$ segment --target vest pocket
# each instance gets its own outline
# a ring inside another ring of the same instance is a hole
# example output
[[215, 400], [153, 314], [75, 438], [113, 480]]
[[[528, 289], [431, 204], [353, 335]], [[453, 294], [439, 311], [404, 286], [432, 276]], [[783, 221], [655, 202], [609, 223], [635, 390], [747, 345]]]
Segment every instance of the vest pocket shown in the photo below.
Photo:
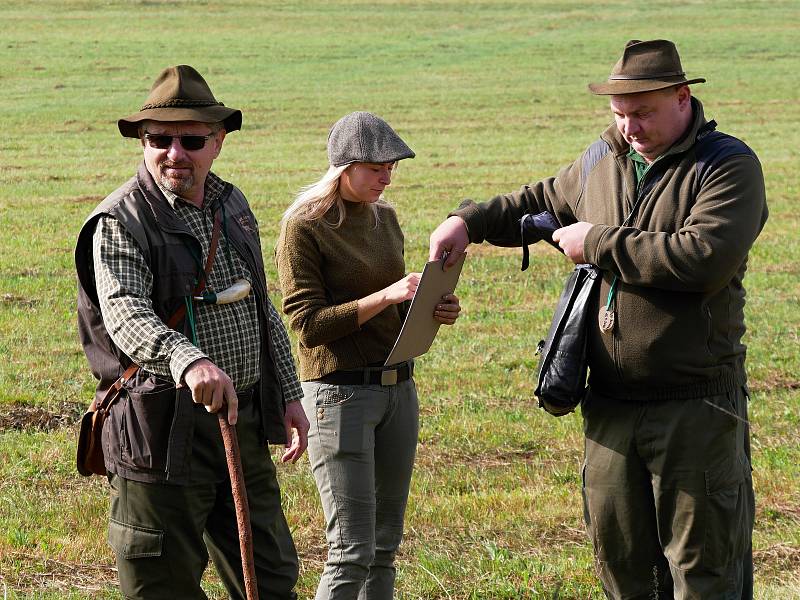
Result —
[[166, 468], [172, 422], [177, 399], [175, 387], [170, 384], [161, 384], [160, 388], [145, 392], [126, 389], [121, 427], [121, 442], [122, 462], [139, 468], [164, 472]]
[[153, 294], [154, 308], [165, 315], [165, 321], [175, 310], [174, 305], [180, 305], [179, 300], [186, 296], [191, 296], [196, 285], [197, 273], [193, 271], [184, 271], [176, 269], [154, 276], [154, 285]]

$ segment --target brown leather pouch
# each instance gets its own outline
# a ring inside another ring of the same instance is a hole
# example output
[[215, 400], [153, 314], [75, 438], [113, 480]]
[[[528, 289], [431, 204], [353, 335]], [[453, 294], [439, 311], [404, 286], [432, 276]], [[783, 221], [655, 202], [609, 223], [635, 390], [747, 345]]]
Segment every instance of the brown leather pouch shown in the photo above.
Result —
[[138, 369], [138, 365], [132, 363], [123, 374], [108, 390], [99, 405], [95, 397], [81, 419], [76, 454], [76, 466], [79, 473], [84, 476], [99, 475], [106, 476], [102, 440], [102, 431], [105, 420], [111, 407], [118, 399], [121, 392], [122, 385], [135, 374]]
[[77, 448], [77, 469], [80, 474], [86, 476], [95, 475], [106, 475], [102, 445], [102, 429], [107, 413], [107, 407], [97, 410], [96, 401], [93, 401], [81, 420]]

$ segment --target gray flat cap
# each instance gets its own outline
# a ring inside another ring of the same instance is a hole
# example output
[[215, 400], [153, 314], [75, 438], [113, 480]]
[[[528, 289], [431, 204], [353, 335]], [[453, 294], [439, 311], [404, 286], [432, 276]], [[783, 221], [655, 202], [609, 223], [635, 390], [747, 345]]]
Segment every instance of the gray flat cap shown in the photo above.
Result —
[[412, 157], [416, 155], [384, 120], [368, 112], [358, 111], [344, 116], [335, 123], [329, 132], [327, 149], [330, 166], [341, 166], [357, 162], [380, 163], [389, 163]]

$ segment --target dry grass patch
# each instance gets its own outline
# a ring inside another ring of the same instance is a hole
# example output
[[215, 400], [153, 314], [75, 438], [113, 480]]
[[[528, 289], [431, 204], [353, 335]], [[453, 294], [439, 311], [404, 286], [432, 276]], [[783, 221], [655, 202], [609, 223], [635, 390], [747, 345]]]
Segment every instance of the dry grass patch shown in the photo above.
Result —
[[2, 560], [4, 568], [0, 577], [0, 581], [12, 590], [26, 595], [45, 591], [66, 593], [77, 591], [92, 593], [101, 592], [117, 584], [117, 571], [115, 567], [88, 563], [58, 560], [44, 556], [16, 551], [6, 552]]
[[796, 577], [800, 576], [800, 546], [787, 543], [777, 543], [760, 550], [755, 550], [753, 554], [753, 559], [757, 575], [764, 579], [773, 580], [779, 582], [784, 581], [788, 574], [792, 574]]

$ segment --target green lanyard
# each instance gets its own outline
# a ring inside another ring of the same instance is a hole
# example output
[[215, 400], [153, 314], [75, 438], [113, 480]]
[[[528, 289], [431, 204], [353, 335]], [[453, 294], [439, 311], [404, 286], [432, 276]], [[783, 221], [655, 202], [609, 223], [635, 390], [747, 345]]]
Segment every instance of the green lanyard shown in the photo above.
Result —
[[614, 275], [607, 297], [605, 308], [605, 312], [609, 312], [612, 303], [615, 296], [618, 277]]
[[[198, 342], [196, 322], [196, 317], [194, 309], [194, 304], [193, 295], [189, 295], [184, 297], [185, 302], [187, 319], [189, 324], [191, 335], [191, 340], [194, 346], [199, 348]], [[235, 273], [234, 265], [230, 250], [230, 246], [228, 240], [227, 222], [224, 203], [220, 202], [220, 207], [222, 211], [222, 233], [225, 240], [225, 251], [231, 273]], [[201, 276], [207, 278], [210, 273], [207, 274], [203, 272]], [[198, 259], [198, 264], [202, 265], [202, 261]]]
[[[651, 168], [661, 157], [659, 157], [651, 163], [648, 164], [635, 158], [641, 156], [632, 149], [628, 155], [634, 165], [637, 181], [637, 199], [631, 211], [624, 221], [623, 226], [635, 212], [642, 198], [639, 194], [641, 184], [646, 174]], [[605, 311], [608, 312], [614, 300], [616, 292], [616, 288], [618, 277], [614, 275], [607, 297]]]
[[186, 313], [190, 328], [191, 333], [192, 343], [195, 347], [198, 347], [196, 324], [193, 305], [193, 299], [191, 295], [189, 296], [185, 296]]

